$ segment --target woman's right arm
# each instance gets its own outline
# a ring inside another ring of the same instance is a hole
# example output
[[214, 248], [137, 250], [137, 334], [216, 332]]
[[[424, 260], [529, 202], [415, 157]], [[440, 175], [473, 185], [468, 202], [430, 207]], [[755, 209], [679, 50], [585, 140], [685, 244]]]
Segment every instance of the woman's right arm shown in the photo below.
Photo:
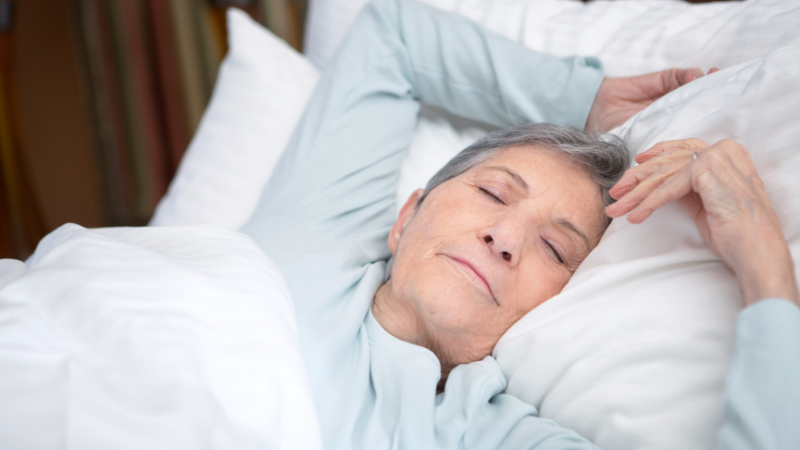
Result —
[[747, 307], [738, 318], [736, 349], [726, 381], [724, 404], [724, 425], [718, 437], [719, 450], [740, 449], [779, 450], [800, 448], [800, 308], [783, 299], [765, 299]]
[[711, 146], [697, 139], [660, 143], [635, 158], [640, 165], [630, 170], [610, 192], [618, 201], [606, 209], [609, 216], [618, 217], [633, 211], [628, 217], [630, 223], [641, 223], [654, 211], [672, 200], [679, 200], [695, 222], [708, 245], [737, 276], [746, 306], [738, 318], [736, 348], [726, 382], [724, 404], [724, 425], [717, 444], [720, 450], [800, 449], [800, 299], [793, 260], [777, 217], [745, 147], [727, 139]]

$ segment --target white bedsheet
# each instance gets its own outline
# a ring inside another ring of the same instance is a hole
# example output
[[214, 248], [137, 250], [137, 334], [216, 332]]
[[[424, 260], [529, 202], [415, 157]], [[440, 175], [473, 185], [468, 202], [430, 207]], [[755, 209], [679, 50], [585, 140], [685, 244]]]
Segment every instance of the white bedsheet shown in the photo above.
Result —
[[249, 238], [236, 233], [206, 226], [102, 229], [88, 230], [69, 223], [47, 236], [26, 264], [13, 260], [0, 260], [0, 449], [151, 449], [226, 448], [321, 449], [317, 420], [298, 343], [293, 305], [281, 271]]

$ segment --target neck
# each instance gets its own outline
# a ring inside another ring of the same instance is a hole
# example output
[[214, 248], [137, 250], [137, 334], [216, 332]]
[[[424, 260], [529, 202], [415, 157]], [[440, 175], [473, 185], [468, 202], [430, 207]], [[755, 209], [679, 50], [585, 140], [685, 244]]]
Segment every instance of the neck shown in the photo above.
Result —
[[442, 345], [438, 341], [442, 338], [428, 329], [415, 307], [415, 303], [400, 300], [392, 296], [391, 279], [381, 287], [375, 295], [372, 307], [372, 314], [384, 330], [393, 336], [403, 341], [424, 347], [432, 351], [440, 362], [442, 375], [438, 391], [441, 392], [450, 370], [458, 364], [452, 362], [445, 350], [446, 345]]
[[429, 348], [427, 336], [421, 319], [413, 307], [405, 302], [398, 301], [392, 297], [391, 283], [391, 279], [382, 285], [375, 296], [372, 307], [372, 311], [373, 315], [378, 322], [388, 333], [401, 340], [417, 345]]

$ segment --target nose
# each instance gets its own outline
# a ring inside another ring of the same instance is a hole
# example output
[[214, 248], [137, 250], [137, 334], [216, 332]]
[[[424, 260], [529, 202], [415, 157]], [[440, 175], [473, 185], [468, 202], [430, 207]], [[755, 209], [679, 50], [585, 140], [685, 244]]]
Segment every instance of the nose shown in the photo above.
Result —
[[498, 223], [482, 232], [482, 240], [487, 244], [493, 253], [500, 257], [505, 261], [513, 265], [518, 263], [521, 252], [526, 238], [525, 227], [526, 221], [521, 217], [515, 217], [512, 215], [506, 217]]
[[[506, 261], [510, 262], [513, 259], [512, 254], [507, 251], [503, 250], [500, 250], [500, 256]], [[493, 247], [494, 240], [492, 236], [488, 234], [484, 236], [484, 241], [491, 247]]]

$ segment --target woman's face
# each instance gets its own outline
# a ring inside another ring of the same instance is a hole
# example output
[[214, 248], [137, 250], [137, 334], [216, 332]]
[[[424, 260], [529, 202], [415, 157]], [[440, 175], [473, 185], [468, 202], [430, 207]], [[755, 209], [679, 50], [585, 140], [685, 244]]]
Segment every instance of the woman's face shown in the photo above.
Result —
[[527, 147], [514, 147], [499, 151], [487, 161], [434, 189], [417, 209], [415, 204], [422, 191], [415, 192], [404, 207], [390, 234], [388, 244], [395, 257], [389, 289], [393, 301], [408, 302], [405, 306], [414, 312], [429, 340], [434, 340], [437, 351], [454, 364], [476, 361], [490, 354], [497, 341], [510, 326], [532, 309], [561, 291], [577, 267], [599, 240], [605, 227], [601, 191], [586, 170], [551, 152]]

